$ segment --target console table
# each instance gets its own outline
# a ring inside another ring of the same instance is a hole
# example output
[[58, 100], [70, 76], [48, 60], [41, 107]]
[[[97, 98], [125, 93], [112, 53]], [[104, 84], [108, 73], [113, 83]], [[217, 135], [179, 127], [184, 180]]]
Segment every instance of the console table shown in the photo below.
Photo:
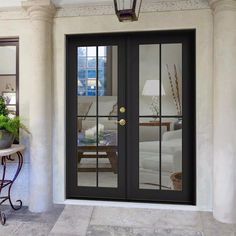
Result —
[[162, 122], [158, 121], [151, 121], [149, 122], [143, 122], [139, 123], [139, 126], [151, 126], [149, 127], [156, 126], [166, 126], [167, 131], [170, 131], [170, 128], [171, 122], [163, 121]]
[[[107, 168], [105, 167], [103, 168], [99, 167], [99, 171], [102, 172], [113, 171], [116, 175], [117, 171], [117, 166], [118, 158], [117, 153], [118, 149], [117, 140], [117, 136], [116, 132], [107, 132], [109, 133], [104, 133], [103, 142], [96, 145], [96, 142], [92, 143], [86, 143], [86, 138], [84, 137], [84, 133], [80, 133], [78, 137], [78, 145], [77, 149], [78, 153], [78, 164], [80, 164], [82, 158], [108, 158], [109, 162], [110, 162], [111, 168]], [[79, 167], [78, 170], [80, 172], [96, 172], [98, 168]]]
[[[10, 206], [15, 210], [19, 210], [22, 206], [22, 201], [20, 200], [15, 201], [19, 203], [19, 205], [18, 206], [14, 206], [11, 199], [11, 190], [12, 186], [20, 172], [23, 164], [23, 156], [21, 152], [25, 149], [25, 146], [21, 145], [12, 145], [10, 148], [6, 149], [0, 150], [0, 164], [2, 167], [2, 176], [0, 180], [0, 205], [1, 205], [7, 200], [9, 200]], [[17, 164], [16, 171], [13, 178], [11, 179], [6, 179], [7, 165], [8, 167], [7, 163], [15, 161], [16, 160], [17, 160]], [[6, 219], [5, 214], [0, 211], [0, 221], [2, 225], [4, 225], [6, 221]], [[7, 194], [6, 196], [1, 196], [2, 192], [2, 190], [6, 187], [8, 187]]]

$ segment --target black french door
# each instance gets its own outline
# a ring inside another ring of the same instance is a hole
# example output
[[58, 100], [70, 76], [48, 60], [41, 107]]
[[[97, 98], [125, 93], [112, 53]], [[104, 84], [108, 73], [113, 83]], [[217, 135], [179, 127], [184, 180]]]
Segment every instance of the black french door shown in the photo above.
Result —
[[99, 199], [154, 202], [166, 202], [190, 204], [195, 204], [195, 31], [171, 31], [136, 33], [81, 35], [75, 35], [67, 36], [67, 57], [66, 106], [66, 187], [67, 198], [90, 199]]

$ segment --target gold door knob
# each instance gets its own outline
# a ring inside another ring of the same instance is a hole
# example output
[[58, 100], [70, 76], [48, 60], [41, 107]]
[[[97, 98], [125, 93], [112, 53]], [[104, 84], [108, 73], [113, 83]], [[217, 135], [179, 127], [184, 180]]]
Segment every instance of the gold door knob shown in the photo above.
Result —
[[120, 120], [116, 122], [116, 123], [122, 126], [125, 126], [126, 125], [126, 121], [123, 119]]
[[119, 111], [120, 109], [120, 113], [125, 113], [126, 110], [125, 107], [120, 107]]

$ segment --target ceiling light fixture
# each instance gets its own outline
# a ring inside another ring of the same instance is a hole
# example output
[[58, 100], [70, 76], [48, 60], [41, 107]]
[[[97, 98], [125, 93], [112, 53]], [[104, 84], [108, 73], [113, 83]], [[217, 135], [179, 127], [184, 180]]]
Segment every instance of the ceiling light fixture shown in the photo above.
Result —
[[120, 22], [129, 21], [137, 21], [139, 16], [142, 0], [114, 0], [114, 4], [115, 12]]

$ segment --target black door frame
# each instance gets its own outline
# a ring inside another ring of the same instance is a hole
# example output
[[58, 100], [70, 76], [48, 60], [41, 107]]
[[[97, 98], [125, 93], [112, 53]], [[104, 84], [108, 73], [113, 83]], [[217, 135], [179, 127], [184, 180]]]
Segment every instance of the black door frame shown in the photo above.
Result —
[[[66, 64], [67, 68], [66, 81], [66, 198], [85, 199], [114, 200], [148, 202], [157, 202], [187, 204], [196, 204], [196, 111], [195, 60], [195, 30], [174, 30], [172, 31], [160, 31], [146, 32], [124, 33], [101, 34], [81, 35], [71, 35], [67, 36], [67, 45]], [[188, 91], [183, 94], [183, 141], [183, 167], [183, 191], [176, 191], [163, 190], [159, 191], [147, 190], [138, 190], [138, 162], [129, 157], [126, 164], [124, 159], [119, 162], [119, 184], [127, 184], [118, 189], [95, 187], [77, 187], [77, 159], [68, 157], [77, 157], [77, 109], [77, 80], [72, 78], [76, 78], [77, 63], [76, 52], [77, 46], [101, 46], [118, 45], [129, 50], [120, 50], [119, 69], [119, 78], [124, 78], [121, 86], [126, 88], [125, 95], [120, 94], [120, 104], [126, 105], [128, 111], [133, 111], [127, 113], [127, 117], [121, 116], [119, 113], [119, 118], [128, 118], [127, 130], [119, 128], [119, 135], [125, 135], [127, 142], [124, 138], [121, 145], [123, 149], [120, 149], [119, 158], [127, 156], [138, 156], [138, 149], [135, 150], [128, 147], [134, 147], [138, 145], [138, 119], [134, 116], [138, 114], [138, 88], [134, 89], [134, 84], [138, 87], [137, 78], [139, 78], [137, 67], [139, 60], [136, 47], [129, 45], [149, 44], [147, 43], [156, 44], [181, 43], [183, 50], [183, 57], [182, 61], [183, 67], [183, 91]], [[135, 173], [127, 178], [127, 173]], [[132, 119], [132, 126], [129, 124]], [[122, 62], [121, 57], [125, 58]], [[135, 79], [136, 83], [133, 83]], [[127, 82], [125, 87], [125, 81]]]
[[[139, 96], [139, 45], [148, 44], [159, 44], [161, 49], [161, 44], [182, 44], [182, 86], [183, 96], [182, 100], [183, 114], [183, 132], [182, 136], [183, 140], [182, 147], [182, 161], [183, 183], [183, 191], [179, 191], [161, 190], [155, 190], [139, 189], [139, 162], [135, 160], [139, 155], [139, 149], [127, 148], [127, 154], [128, 158], [127, 163], [128, 172], [134, 173], [128, 179], [127, 195], [130, 200], [137, 201], [141, 201], [156, 202], [156, 198], [159, 202], [168, 203], [191, 204], [196, 204], [196, 149], [195, 145], [196, 141], [196, 123], [195, 119], [196, 115], [196, 108], [195, 99], [196, 95], [195, 88], [195, 30], [185, 30], [183, 31], [173, 31], [151, 32], [140, 34], [135, 38], [132, 34], [128, 39], [128, 55], [132, 55], [132, 61], [128, 62], [128, 85], [129, 96], [127, 96], [128, 108], [128, 111], [131, 107], [133, 111], [128, 113], [128, 121], [132, 119], [132, 126], [127, 129], [127, 137], [128, 147], [135, 147], [139, 146], [139, 121], [137, 118], [139, 115], [139, 103], [137, 103]], [[161, 84], [161, 50], [160, 50], [159, 75]], [[167, 118], [175, 118], [175, 116], [159, 116], [158, 119]], [[160, 181], [161, 179], [161, 170], [160, 172]], [[161, 134], [161, 126], [160, 128], [160, 136]]]
[[[76, 157], [77, 155], [77, 103], [77, 80], [72, 80], [68, 78], [77, 78], [77, 47], [90, 46], [118, 46], [118, 78], [126, 78], [125, 71], [126, 61], [124, 60], [125, 56], [125, 40], [120, 36], [113, 37], [113, 35], [77, 35], [75, 36], [67, 36], [67, 69], [66, 92], [67, 90], [66, 99], [66, 111], [67, 117], [66, 122], [67, 126], [66, 133], [66, 148], [67, 157], [69, 156]], [[104, 195], [108, 199], [116, 199], [124, 200], [125, 192], [126, 191], [125, 186], [126, 175], [125, 166], [126, 139], [121, 137], [126, 137], [126, 131], [125, 127], [118, 126], [118, 146], [119, 154], [118, 167], [118, 188], [90, 187], [77, 186], [77, 159], [74, 158], [67, 162], [66, 166], [67, 174], [66, 184], [67, 186], [67, 198], [84, 198], [91, 198], [91, 195], [98, 199], [104, 199]], [[118, 89], [118, 106], [126, 106], [126, 91], [123, 89]], [[118, 88], [125, 88], [125, 80], [118, 79]], [[118, 119], [126, 119], [126, 114], [118, 113]]]

